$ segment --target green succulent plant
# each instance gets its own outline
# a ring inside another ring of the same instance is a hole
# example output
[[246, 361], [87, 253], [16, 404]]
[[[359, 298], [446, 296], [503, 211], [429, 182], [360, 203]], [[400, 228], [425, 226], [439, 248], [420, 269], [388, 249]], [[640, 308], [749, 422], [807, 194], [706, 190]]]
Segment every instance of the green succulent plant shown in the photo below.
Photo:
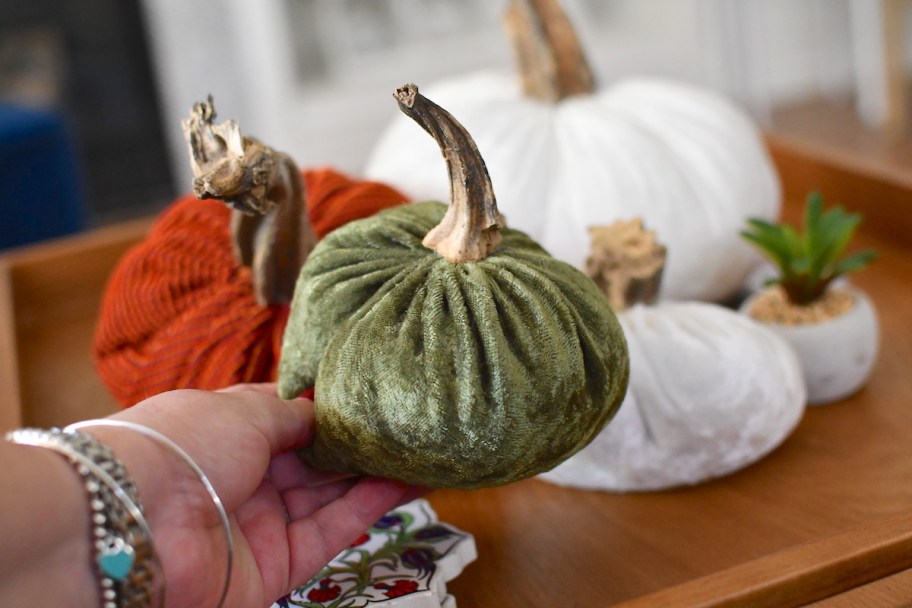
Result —
[[756, 246], [779, 270], [779, 277], [770, 280], [769, 284], [780, 284], [792, 304], [806, 305], [818, 300], [837, 277], [864, 269], [876, 256], [876, 252], [870, 249], [843, 256], [844, 252], [862, 218], [858, 213], [846, 213], [840, 206], [823, 211], [823, 196], [815, 191], [807, 197], [804, 213], [803, 233], [788, 224], [775, 224], [759, 219], [748, 219], [749, 229], [742, 231], [741, 235]]

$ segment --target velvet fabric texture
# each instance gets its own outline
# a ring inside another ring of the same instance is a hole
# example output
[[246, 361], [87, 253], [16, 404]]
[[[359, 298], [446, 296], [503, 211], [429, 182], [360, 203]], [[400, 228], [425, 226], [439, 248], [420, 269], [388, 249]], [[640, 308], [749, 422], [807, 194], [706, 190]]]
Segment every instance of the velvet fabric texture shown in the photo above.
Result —
[[560, 485], [610, 491], [651, 491], [698, 483], [734, 472], [762, 458], [782, 443], [794, 430], [804, 413], [807, 393], [800, 364], [793, 349], [772, 330], [732, 310], [708, 303], [665, 301], [655, 305], [636, 305], [617, 314], [627, 338], [631, 362], [631, 377], [627, 395], [614, 420], [590, 445], [551, 471], [544, 473], [541, 478]]
[[310, 464], [322, 468], [383, 476], [432, 487], [478, 487], [504, 484], [549, 470], [590, 442], [614, 414], [627, 389], [628, 357], [623, 331], [595, 283], [567, 264], [554, 259], [524, 233], [504, 228], [502, 245], [484, 261], [453, 264], [421, 244], [424, 235], [444, 217], [445, 205], [431, 202], [403, 206], [347, 225], [329, 236], [314, 249], [298, 280], [279, 367], [280, 396], [289, 399], [316, 382], [317, 437], [301, 454]]
[[[174, 202], [160, 215], [146, 240], [129, 251], [117, 266], [106, 288], [94, 341], [94, 358], [99, 375], [118, 402], [127, 407], [149, 396], [176, 388], [219, 389], [236, 383], [274, 380], [288, 310], [288, 306], [259, 306], [255, 300], [250, 269], [239, 265], [233, 257], [229, 208], [219, 201], [199, 200], [190, 194]], [[318, 238], [349, 221], [404, 202], [404, 197], [392, 188], [376, 182], [356, 181], [331, 169], [303, 171], [307, 197], [307, 214]]]

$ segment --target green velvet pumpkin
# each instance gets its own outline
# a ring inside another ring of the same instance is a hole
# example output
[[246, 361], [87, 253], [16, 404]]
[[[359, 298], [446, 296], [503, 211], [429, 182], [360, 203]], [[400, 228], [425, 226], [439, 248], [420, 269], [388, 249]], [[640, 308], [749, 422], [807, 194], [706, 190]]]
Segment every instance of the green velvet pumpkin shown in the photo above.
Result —
[[433, 487], [474, 487], [500, 485], [551, 469], [592, 440], [613, 415], [626, 392], [629, 362], [623, 333], [603, 294], [590, 279], [569, 265], [551, 257], [524, 233], [496, 226], [500, 237], [480, 259], [452, 261], [421, 242], [435, 226], [446, 224], [447, 205], [429, 201], [392, 209], [340, 228], [317, 245], [300, 272], [284, 342], [279, 373], [280, 395], [288, 399], [316, 384], [317, 432], [315, 442], [301, 453], [315, 467], [388, 477]]

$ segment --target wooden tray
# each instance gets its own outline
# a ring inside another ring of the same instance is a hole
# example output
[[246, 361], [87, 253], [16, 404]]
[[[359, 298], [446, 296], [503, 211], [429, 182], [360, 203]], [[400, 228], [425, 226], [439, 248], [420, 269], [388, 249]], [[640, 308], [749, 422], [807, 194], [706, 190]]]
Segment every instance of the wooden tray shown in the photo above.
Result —
[[818, 606], [912, 606], [912, 527], [912, 257], [908, 239], [912, 232], [912, 182], [905, 173], [877, 173], [838, 155], [823, 153], [786, 137], [772, 137], [769, 142], [783, 179], [786, 203], [784, 215], [795, 220], [809, 191], [822, 190], [828, 202], [866, 213], [858, 245], [878, 248], [880, 259], [852, 280], [872, 297], [880, 316], [882, 341], [880, 355], [869, 384], [860, 393], [842, 402], [810, 408], [794, 434], [774, 453], [753, 466], [725, 478], [691, 488], [663, 492], [619, 495], [558, 488], [535, 479], [500, 488], [470, 492], [437, 491], [430, 498], [441, 518], [475, 534], [480, 558], [448, 587], [463, 606], [587, 606], [635, 608], [675, 606], [798, 606], [821, 600]]
[[90, 352], [94, 328], [105, 283], [113, 267], [126, 250], [145, 235], [152, 220], [142, 219], [35, 246], [18, 249], [0, 256], [0, 402], [0, 431], [25, 425], [42, 426], [61, 426], [80, 419], [102, 416], [115, 410], [116, 406], [94, 371]]
[[[881, 251], [879, 260], [854, 280], [873, 298], [881, 317], [882, 349], [870, 383], [861, 393], [842, 402], [810, 409], [794, 434], [768, 458], [729, 477], [692, 488], [656, 493], [617, 495], [561, 488], [534, 480], [483, 491], [435, 491], [429, 498], [441, 519], [475, 535], [479, 558], [448, 586], [461, 606], [477, 608], [513, 606], [645, 607], [650, 606], [791, 606], [822, 600], [819, 606], [898, 606], [912, 603], [912, 516], [912, 322], [912, 256], [906, 239], [912, 232], [912, 180], [876, 174], [778, 137], [769, 140], [784, 180], [788, 216], [794, 217], [808, 190], [822, 188], [828, 200], [867, 213], [860, 241]], [[0, 259], [0, 427], [60, 425], [113, 411], [115, 405], [93, 373], [89, 349], [103, 283], [119, 255], [146, 232], [147, 220], [13, 253]]]

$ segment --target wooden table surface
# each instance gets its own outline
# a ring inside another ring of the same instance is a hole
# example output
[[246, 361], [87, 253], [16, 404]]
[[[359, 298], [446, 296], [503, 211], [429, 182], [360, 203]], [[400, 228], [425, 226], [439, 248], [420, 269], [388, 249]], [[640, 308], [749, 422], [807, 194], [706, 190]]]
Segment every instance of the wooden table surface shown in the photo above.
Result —
[[[448, 586], [464, 608], [539, 606], [784, 606], [805, 604], [826, 597], [817, 605], [829, 607], [912, 605], [912, 549], [912, 321], [909, 314], [912, 297], [912, 190], [908, 184], [865, 175], [823, 162], [784, 141], [773, 141], [792, 217], [805, 192], [824, 183], [829, 200], [869, 214], [860, 234], [860, 245], [877, 247], [881, 258], [852, 280], [871, 296], [881, 317], [882, 347], [871, 380], [862, 392], [841, 402], [809, 409], [794, 434], [767, 458], [733, 475], [694, 487], [662, 492], [624, 495], [561, 488], [533, 479], [492, 490], [435, 492], [429, 498], [441, 518], [475, 534], [480, 558]], [[46, 426], [104, 414], [115, 408], [93, 371], [88, 349], [104, 281], [116, 258], [147, 229], [147, 222], [137, 222], [0, 257], [0, 413], [0, 428], [29, 424]]]
[[[437, 491], [429, 498], [442, 519], [476, 534], [479, 560], [451, 584], [452, 591], [465, 606], [609, 606], [682, 583], [865, 526], [857, 540], [861, 549], [876, 549], [876, 524], [883, 523], [891, 531], [888, 540], [905, 536], [904, 555], [886, 558], [900, 570], [912, 566], [912, 302], [912, 258], [907, 249], [869, 237], [864, 244], [878, 247], [881, 259], [854, 282], [870, 294], [880, 313], [882, 344], [879, 358], [867, 388], [845, 401], [809, 408], [796, 431], [782, 446], [760, 462], [730, 476], [699, 486], [664, 492], [620, 495], [559, 488], [534, 479], [500, 488], [469, 492]], [[716, 592], [721, 598], [732, 600], [747, 574]], [[817, 563], [827, 559], [839, 560], [849, 554], [827, 555], [825, 546], [807, 555]], [[907, 580], [899, 587], [904, 597], [887, 599], [912, 603], [912, 585]], [[697, 599], [693, 589], [680, 589], [681, 597]], [[815, 598], [798, 589], [801, 603]], [[779, 556], [786, 574], [788, 553]], [[650, 605], [686, 605], [659, 602]], [[787, 605], [781, 600], [768, 605]]]
[[[829, 202], [862, 209], [872, 217], [863, 226], [890, 225], [890, 233], [861, 229], [857, 245], [877, 247], [880, 259], [851, 280], [870, 295], [881, 317], [881, 350], [871, 378], [862, 392], [837, 403], [809, 408], [794, 434], [768, 457], [733, 475], [698, 486], [654, 493], [614, 494], [559, 488], [536, 479], [500, 488], [476, 491], [436, 491], [429, 498], [442, 519], [475, 533], [480, 558], [449, 586], [464, 607], [529, 606], [774, 606], [802, 605], [878, 578], [883, 580], [821, 602], [819, 606], [912, 606], [912, 573], [891, 574], [912, 567], [912, 245], [894, 237], [897, 226], [912, 221], [912, 192], [903, 185], [877, 183], [878, 188], [894, 188], [893, 198], [838, 190], [825, 189]], [[773, 142], [786, 184], [787, 216], [795, 217], [805, 194], [812, 188], [838, 185], [843, 178], [854, 188], [862, 178], [829, 168], [803, 167], [788, 143]], [[882, 218], [872, 204], [894, 207], [904, 204], [902, 217]]]

